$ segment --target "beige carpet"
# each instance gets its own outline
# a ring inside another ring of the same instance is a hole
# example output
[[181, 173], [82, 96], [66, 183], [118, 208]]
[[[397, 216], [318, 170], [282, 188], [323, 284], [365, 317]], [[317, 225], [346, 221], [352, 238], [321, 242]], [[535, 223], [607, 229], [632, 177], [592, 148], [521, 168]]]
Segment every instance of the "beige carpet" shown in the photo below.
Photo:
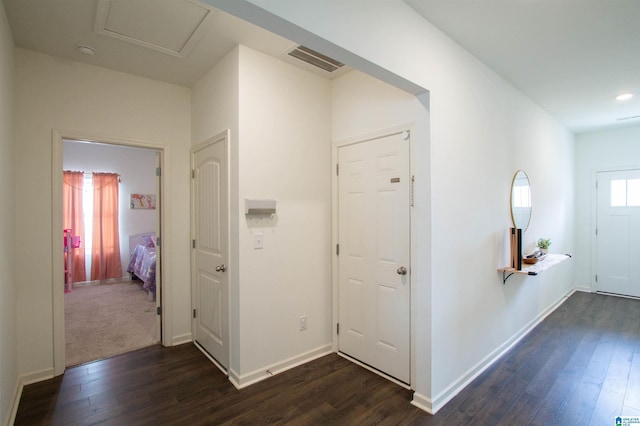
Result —
[[65, 366], [71, 366], [98, 359], [108, 357], [155, 344], [156, 340], [156, 301], [149, 301], [148, 293], [136, 282], [121, 282], [123, 283], [105, 284], [75, 288], [70, 292], [65, 294], [65, 325], [66, 353]]

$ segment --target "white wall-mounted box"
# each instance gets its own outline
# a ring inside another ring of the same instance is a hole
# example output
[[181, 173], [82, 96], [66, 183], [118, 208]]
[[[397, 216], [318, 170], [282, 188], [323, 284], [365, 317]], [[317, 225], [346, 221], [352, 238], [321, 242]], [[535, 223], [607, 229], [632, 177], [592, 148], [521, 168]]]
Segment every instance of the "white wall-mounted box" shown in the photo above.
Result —
[[276, 200], [270, 199], [245, 199], [245, 214], [276, 214]]

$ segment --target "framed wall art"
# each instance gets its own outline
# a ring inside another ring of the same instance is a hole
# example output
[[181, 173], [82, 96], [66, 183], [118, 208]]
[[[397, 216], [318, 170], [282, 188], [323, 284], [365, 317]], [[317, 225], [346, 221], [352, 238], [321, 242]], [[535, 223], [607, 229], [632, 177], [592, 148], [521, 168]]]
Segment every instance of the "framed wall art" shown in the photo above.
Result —
[[136, 194], [132, 193], [130, 197], [130, 209], [156, 209], [156, 194]]

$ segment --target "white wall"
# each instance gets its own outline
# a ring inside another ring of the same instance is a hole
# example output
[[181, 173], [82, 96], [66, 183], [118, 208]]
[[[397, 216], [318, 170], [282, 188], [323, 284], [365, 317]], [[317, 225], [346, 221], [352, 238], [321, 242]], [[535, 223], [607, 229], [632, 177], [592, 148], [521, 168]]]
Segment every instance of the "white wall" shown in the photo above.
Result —
[[595, 266], [592, 262], [592, 239], [594, 234], [595, 222], [593, 203], [595, 195], [595, 189], [594, 185], [596, 172], [601, 171], [631, 168], [640, 168], [640, 126], [635, 126], [576, 135], [576, 211], [580, 213], [576, 215], [576, 282], [578, 286], [590, 290], [596, 291], [594, 276], [596, 272]]
[[431, 364], [429, 346], [430, 348], [431, 330], [428, 323], [419, 323], [415, 321], [418, 310], [426, 318], [431, 318], [431, 290], [425, 277], [430, 271], [430, 247], [423, 242], [429, 241], [428, 229], [424, 225], [430, 221], [430, 213], [427, 188], [431, 185], [428, 170], [421, 169], [417, 171], [414, 166], [417, 160], [429, 162], [428, 112], [416, 97], [359, 71], [352, 71], [332, 81], [332, 129], [334, 142], [351, 141], [378, 136], [380, 132], [400, 128], [411, 131], [411, 143], [410, 147], [412, 160], [411, 173], [416, 180], [412, 217], [411, 278], [412, 284], [411, 293], [413, 316], [411, 321], [413, 345], [423, 354], [418, 363], [414, 356], [411, 361], [412, 381], [419, 375], [428, 374], [428, 368]]
[[[116, 173], [120, 175], [119, 194], [119, 227], [121, 260], [123, 276], [128, 277], [126, 270], [129, 262], [129, 236], [137, 234], [156, 231], [156, 210], [148, 209], [130, 209], [130, 197], [131, 193], [142, 194], [156, 194], [156, 150], [134, 148], [115, 145], [95, 144], [76, 141], [64, 140], [63, 166], [64, 170], [83, 171], [87, 173], [98, 172], [105, 172]], [[83, 245], [85, 249], [90, 248]], [[90, 278], [88, 273], [87, 280]]]
[[[51, 128], [162, 143], [169, 147], [172, 178], [167, 181], [170, 210], [166, 215], [170, 231], [164, 241], [173, 248], [165, 282], [171, 290], [172, 336], [190, 333], [188, 284], [184, 277], [189, 268], [189, 208], [189, 186], [188, 147], [226, 128], [232, 128], [232, 189], [237, 188], [238, 198], [232, 201], [232, 236], [238, 236], [237, 259], [232, 305], [232, 366], [241, 379], [259, 377], [269, 365], [325, 346], [331, 339], [330, 311], [330, 90], [328, 82], [242, 47], [232, 52], [228, 66], [239, 70], [238, 81], [223, 71], [222, 80], [237, 84], [239, 98], [229, 95], [219, 102], [209, 96], [219, 90], [228, 93], [213, 71], [194, 88], [192, 120], [190, 124], [190, 90], [17, 49], [16, 169], [29, 171], [16, 187], [17, 225], [18, 317], [20, 372], [30, 373], [51, 369], [51, 256], [50, 187], [46, 184], [51, 176]], [[427, 182], [419, 189], [429, 226], [418, 243], [434, 251], [418, 290], [430, 289], [430, 309], [417, 308], [418, 340], [431, 331], [430, 343], [415, 350], [418, 374], [414, 385], [422, 402], [437, 408], [490, 358], [573, 287], [573, 263], [567, 262], [536, 277], [512, 277], [505, 287], [495, 268], [506, 264], [505, 233], [510, 224], [508, 208], [510, 179], [517, 169], [526, 169], [532, 181], [534, 204], [532, 224], [524, 239], [529, 244], [542, 235], [553, 239], [552, 251], [573, 253], [573, 137], [545, 113], [401, 2], [303, 2], [252, 0], [261, 7], [298, 25], [277, 22], [290, 36], [301, 29], [310, 44], [333, 42], [338, 54], [367, 60], [372, 74], [385, 70], [430, 91], [430, 137], [421, 138], [423, 151], [414, 158], [416, 170]], [[275, 220], [263, 223], [246, 219], [239, 208], [244, 196], [278, 198], [278, 214]], [[260, 228], [265, 234], [265, 250], [252, 250], [252, 233]], [[220, 8], [241, 14], [245, 1], [221, 2]], [[296, 331], [299, 315], [309, 316], [308, 332]], [[272, 19], [258, 10], [246, 17], [255, 21]], [[37, 258], [43, 268], [29, 268], [28, 259]]]
[[573, 288], [573, 261], [568, 261], [536, 277], [512, 277], [503, 287], [501, 275], [496, 269], [507, 264], [506, 230], [510, 227], [509, 198], [511, 178], [517, 169], [525, 169], [531, 178], [534, 202], [532, 223], [524, 239], [528, 247], [541, 236], [553, 238], [552, 252], [574, 252], [574, 165], [573, 136], [542, 110], [402, 2], [379, 2], [359, 1], [339, 2], [258, 0], [229, 2], [207, 0], [211, 4], [346, 62], [361, 64], [363, 71], [382, 76], [385, 71], [429, 91], [430, 138], [421, 142], [429, 145], [429, 150], [415, 158], [416, 172], [432, 178], [428, 187], [419, 187], [430, 201], [431, 223], [420, 244], [430, 245], [432, 268], [418, 284], [419, 291], [430, 292], [432, 313], [417, 306], [416, 320], [426, 334], [431, 329], [431, 348], [417, 347], [414, 356], [418, 365], [414, 400], [428, 409], [438, 409], [528, 327], [540, 319]]
[[238, 276], [239, 270], [238, 237], [239, 204], [238, 199], [238, 179], [239, 171], [238, 167], [239, 75], [239, 48], [235, 48], [220, 61], [199, 81], [192, 87], [191, 127], [192, 131], [192, 144], [196, 145], [203, 142], [225, 130], [230, 130], [229, 151], [230, 163], [229, 168], [230, 204], [229, 208], [230, 236], [228, 275], [230, 299], [229, 317], [229, 370], [239, 371], [239, 356], [240, 352], [239, 339], [239, 330], [240, 320]]
[[172, 342], [190, 340], [190, 291], [188, 279], [189, 263], [189, 204], [190, 89], [57, 58], [23, 49], [16, 49], [16, 169], [22, 172], [17, 187], [15, 202], [17, 214], [16, 227], [19, 238], [15, 244], [18, 294], [17, 309], [19, 369], [22, 374], [40, 377], [53, 373], [52, 328], [52, 189], [52, 129], [71, 131], [95, 139], [126, 139], [165, 147], [165, 197], [167, 208], [164, 212], [165, 229], [164, 246], [167, 251], [164, 264], [164, 306], [168, 321], [163, 330]]
[[18, 368], [16, 326], [16, 276], [14, 243], [19, 234], [16, 233], [16, 220], [13, 202], [15, 196], [14, 177], [14, 113], [13, 109], [14, 85], [14, 52], [13, 41], [3, 4], [0, 2], [0, 199], [3, 200], [0, 210], [0, 424], [9, 424], [14, 395], [17, 389], [18, 379]]
[[[266, 370], [276, 371], [313, 354], [328, 350], [331, 341], [330, 192], [331, 123], [330, 116], [330, 85], [328, 81], [240, 45], [193, 87], [192, 126], [193, 143], [199, 143], [227, 128], [231, 130], [230, 152], [231, 190], [230, 317], [230, 377], [240, 386], [268, 376]], [[249, 218], [244, 216], [244, 198], [276, 198], [277, 214], [272, 218]], [[264, 233], [264, 249], [253, 249], [253, 235], [256, 231]], [[298, 332], [298, 317], [308, 316], [308, 331]]]
[[237, 46], [220, 61], [200, 80], [193, 86], [192, 91], [191, 123], [192, 143], [197, 144], [227, 129], [232, 129], [232, 140], [236, 141], [233, 145], [237, 145], [238, 109], [238, 65], [239, 49]]
[[416, 120], [414, 104], [415, 96], [400, 90], [388, 84], [356, 70], [352, 70], [346, 74], [332, 81], [332, 141], [338, 141], [358, 137], [406, 124], [413, 124]]
[[[244, 198], [272, 198], [277, 200], [277, 214], [271, 219], [245, 217], [243, 210], [239, 212], [240, 298], [240, 380], [249, 380], [254, 372], [263, 378], [267, 367], [308, 352], [329, 350], [331, 342], [331, 147], [330, 82], [325, 79], [248, 48], [240, 46], [239, 202], [244, 203]], [[253, 233], [264, 232], [264, 249], [254, 250]], [[307, 331], [299, 331], [298, 319], [307, 315]]]

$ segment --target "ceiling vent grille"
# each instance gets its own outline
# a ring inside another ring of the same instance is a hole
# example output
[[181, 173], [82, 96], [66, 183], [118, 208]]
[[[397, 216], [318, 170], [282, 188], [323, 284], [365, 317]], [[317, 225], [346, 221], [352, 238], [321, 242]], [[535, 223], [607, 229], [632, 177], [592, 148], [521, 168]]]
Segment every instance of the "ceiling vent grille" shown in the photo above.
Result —
[[334, 72], [345, 65], [335, 60], [306, 47], [302, 46], [298, 46], [288, 52], [288, 55], [328, 72]]

